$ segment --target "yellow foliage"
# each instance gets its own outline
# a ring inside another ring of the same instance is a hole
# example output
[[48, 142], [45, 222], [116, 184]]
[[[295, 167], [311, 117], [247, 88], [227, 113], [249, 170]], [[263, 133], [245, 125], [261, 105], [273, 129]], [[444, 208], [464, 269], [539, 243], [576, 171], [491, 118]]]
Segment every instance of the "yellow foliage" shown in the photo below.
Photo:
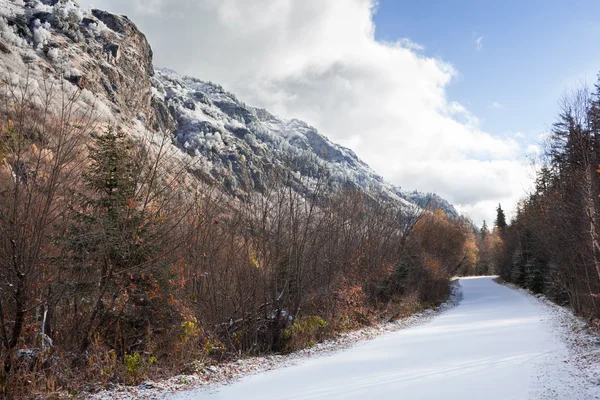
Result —
[[469, 235], [465, 241], [463, 247], [463, 251], [465, 255], [465, 264], [470, 268], [474, 268], [478, 262], [479, 256], [479, 248], [475, 239], [474, 235]]
[[434, 211], [434, 215], [439, 218], [446, 219], [447, 217], [446, 213], [442, 210], [441, 209], [437, 209]]
[[439, 277], [441, 276], [441, 264], [440, 260], [434, 257], [430, 256], [426, 256], [425, 259], [425, 265], [428, 270], [432, 272], [434, 276]]

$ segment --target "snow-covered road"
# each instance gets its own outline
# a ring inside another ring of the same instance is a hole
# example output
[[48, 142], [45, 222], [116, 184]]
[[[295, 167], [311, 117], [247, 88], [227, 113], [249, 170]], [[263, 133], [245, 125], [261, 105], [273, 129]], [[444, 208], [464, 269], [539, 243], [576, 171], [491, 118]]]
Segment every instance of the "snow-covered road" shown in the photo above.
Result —
[[245, 378], [235, 384], [210, 391], [205, 390], [178, 394], [173, 399], [362, 399], [486, 399], [579, 399], [576, 380], [572, 377], [571, 365], [566, 362], [567, 350], [556, 334], [550, 317], [543, 307], [527, 295], [496, 283], [490, 278], [461, 279], [464, 298], [458, 306], [425, 324], [382, 336], [349, 349], [326, 356], [311, 358], [297, 365]]

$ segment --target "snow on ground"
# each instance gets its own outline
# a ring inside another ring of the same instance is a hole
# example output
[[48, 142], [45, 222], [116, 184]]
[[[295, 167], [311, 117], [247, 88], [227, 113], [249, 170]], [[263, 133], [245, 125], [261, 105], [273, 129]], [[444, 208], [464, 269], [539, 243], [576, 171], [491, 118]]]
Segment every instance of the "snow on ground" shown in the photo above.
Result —
[[458, 305], [462, 298], [462, 291], [459, 283], [455, 280], [450, 298], [434, 310], [429, 309], [405, 318], [368, 327], [345, 333], [334, 339], [319, 343], [312, 347], [285, 355], [272, 355], [260, 357], [253, 357], [206, 368], [200, 373], [193, 375], [180, 375], [161, 382], [146, 382], [138, 387], [117, 386], [113, 389], [86, 396], [86, 399], [97, 400], [169, 399], [175, 391], [195, 389], [215, 389], [227, 384], [231, 384], [245, 377], [277, 369], [293, 366], [313, 357], [320, 357], [337, 353], [339, 351], [350, 348], [359, 343], [373, 339], [378, 336], [391, 333], [430, 321], [438, 315]]
[[[537, 365], [533, 386], [539, 394], [538, 399], [580, 399], [600, 399], [600, 337], [598, 330], [588, 324], [581, 318], [574, 316], [569, 309], [557, 305], [542, 295], [533, 296], [523, 289], [510, 284], [505, 284], [513, 289], [527, 296], [530, 302], [541, 308], [544, 314], [544, 318], [551, 323], [555, 333], [567, 347], [567, 355], [563, 352], [556, 352], [549, 354], [547, 360], [542, 364]], [[551, 385], [558, 376], [565, 377], [560, 384]], [[568, 380], [569, 372], [573, 374], [575, 378]], [[558, 386], [562, 389], [557, 389], [553, 386]]]
[[[522, 290], [495, 283], [491, 277], [461, 279], [463, 299], [457, 307], [451, 308], [458, 300], [458, 293], [437, 312], [429, 311], [398, 322], [385, 324], [345, 334], [340, 338], [288, 356], [258, 357], [210, 368], [200, 375], [175, 377], [162, 383], [151, 383], [122, 391], [97, 394], [94, 399], [159, 399], [182, 400], [223, 399], [408, 399], [534, 399], [543, 400], [556, 399], [583, 400], [600, 399], [600, 339], [566, 308], [555, 305], [542, 297], [535, 297]], [[193, 388], [179, 394], [172, 391]]]
[[361, 399], [367, 398], [388, 399], [396, 398], [409, 399], [567, 399], [571, 400], [600, 398], [598, 388], [575, 361], [570, 342], [562, 340], [568, 329], [558, 327], [565, 322], [565, 314], [525, 293], [497, 284], [490, 278], [461, 279], [464, 297], [460, 305], [425, 324], [382, 336], [331, 356], [313, 358], [294, 366], [248, 377], [235, 384], [211, 390], [190, 391], [171, 396], [172, 400], [197, 399]]

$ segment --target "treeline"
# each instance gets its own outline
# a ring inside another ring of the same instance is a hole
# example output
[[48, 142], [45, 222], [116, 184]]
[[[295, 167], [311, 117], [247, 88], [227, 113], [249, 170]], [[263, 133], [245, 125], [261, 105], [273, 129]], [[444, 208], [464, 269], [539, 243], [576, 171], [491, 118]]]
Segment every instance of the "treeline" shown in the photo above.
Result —
[[473, 270], [478, 258], [472, 224], [465, 219], [451, 219], [439, 210], [425, 211], [352, 189], [333, 189], [325, 171], [310, 182], [311, 194], [301, 194], [294, 190], [292, 177], [273, 173], [266, 191], [235, 200], [213, 185], [208, 185], [194, 178], [194, 168], [171, 144], [171, 133], [137, 138], [95, 120], [91, 111], [79, 105], [78, 94], [50, 84], [0, 88], [0, 393], [4, 398], [56, 391], [70, 392], [111, 383], [137, 384], [146, 377], [200, 369], [207, 364], [243, 355], [292, 351], [338, 333], [380, 320], [400, 317], [447, 299], [451, 277], [459, 270]]
[[594, 92], [584, 87], [563, 98], [561, 113], [553, 127], [537, 177], [535, 188], [527, 198], [519, 203], [515, 218], [503, 233], [504, 243], [499, 272], [505, 280], [516, 283], [535, 292], [544, 293], [557, 302], [571, 305], [578, 314], [595, 319], [600, 318], [600, 248], [598, 234], [600, 223], [598, 215], [600, 204], [600, 85], [596, 85]]
[[493, 275], [497, 273], [501, 261], [501, 254], [504, 248], [504, 244], [502, 234], [504, 231], [506, 224], [504, 211], [499, 204], [496, 210], [497, 214], [493, 227], [488, 227], [487, 222], [483, 221], [482, 227], [476, 235], [475, 245], [477, 250], [477, 258], [473, 269], [469, 270], [463, 270], [459, 271], [459, 275], [463, 276], [468, 275], [480, 276]]

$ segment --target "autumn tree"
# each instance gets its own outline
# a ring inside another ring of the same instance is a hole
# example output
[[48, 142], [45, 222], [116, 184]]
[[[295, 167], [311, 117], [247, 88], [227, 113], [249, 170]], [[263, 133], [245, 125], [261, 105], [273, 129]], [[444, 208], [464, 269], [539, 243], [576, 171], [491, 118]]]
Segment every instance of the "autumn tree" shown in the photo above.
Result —
[[[22, 80], [15, 86], [7, 85], [0, 90], [0, 187], [0, 337], [3, 368], [0, 373], [0, 390], [3, 396], [15, 389], [15, 375], [16, 349], [31, 342], [45, 351], [51, 347], [51, 333], [48, 328], [51, 317], [51, 306], [57, 299], [51, 289], [51, 283], [58, 278], [56, 261], [60, 251], [55, 242], [56, 226], [64, 215], [62, 203], [67, 196], [69, 187], [77, 184], [78, 170], [81, 161], [80, 152], [90, 129], [94, 126], [93, 108], [82, 108], [78, 91], [69, 92], [64, 90], [63, 82], [47, 78], [42, 86], [27, 79]], [[70, 122], [76, 119], [80, 122], [75, 125]]]

